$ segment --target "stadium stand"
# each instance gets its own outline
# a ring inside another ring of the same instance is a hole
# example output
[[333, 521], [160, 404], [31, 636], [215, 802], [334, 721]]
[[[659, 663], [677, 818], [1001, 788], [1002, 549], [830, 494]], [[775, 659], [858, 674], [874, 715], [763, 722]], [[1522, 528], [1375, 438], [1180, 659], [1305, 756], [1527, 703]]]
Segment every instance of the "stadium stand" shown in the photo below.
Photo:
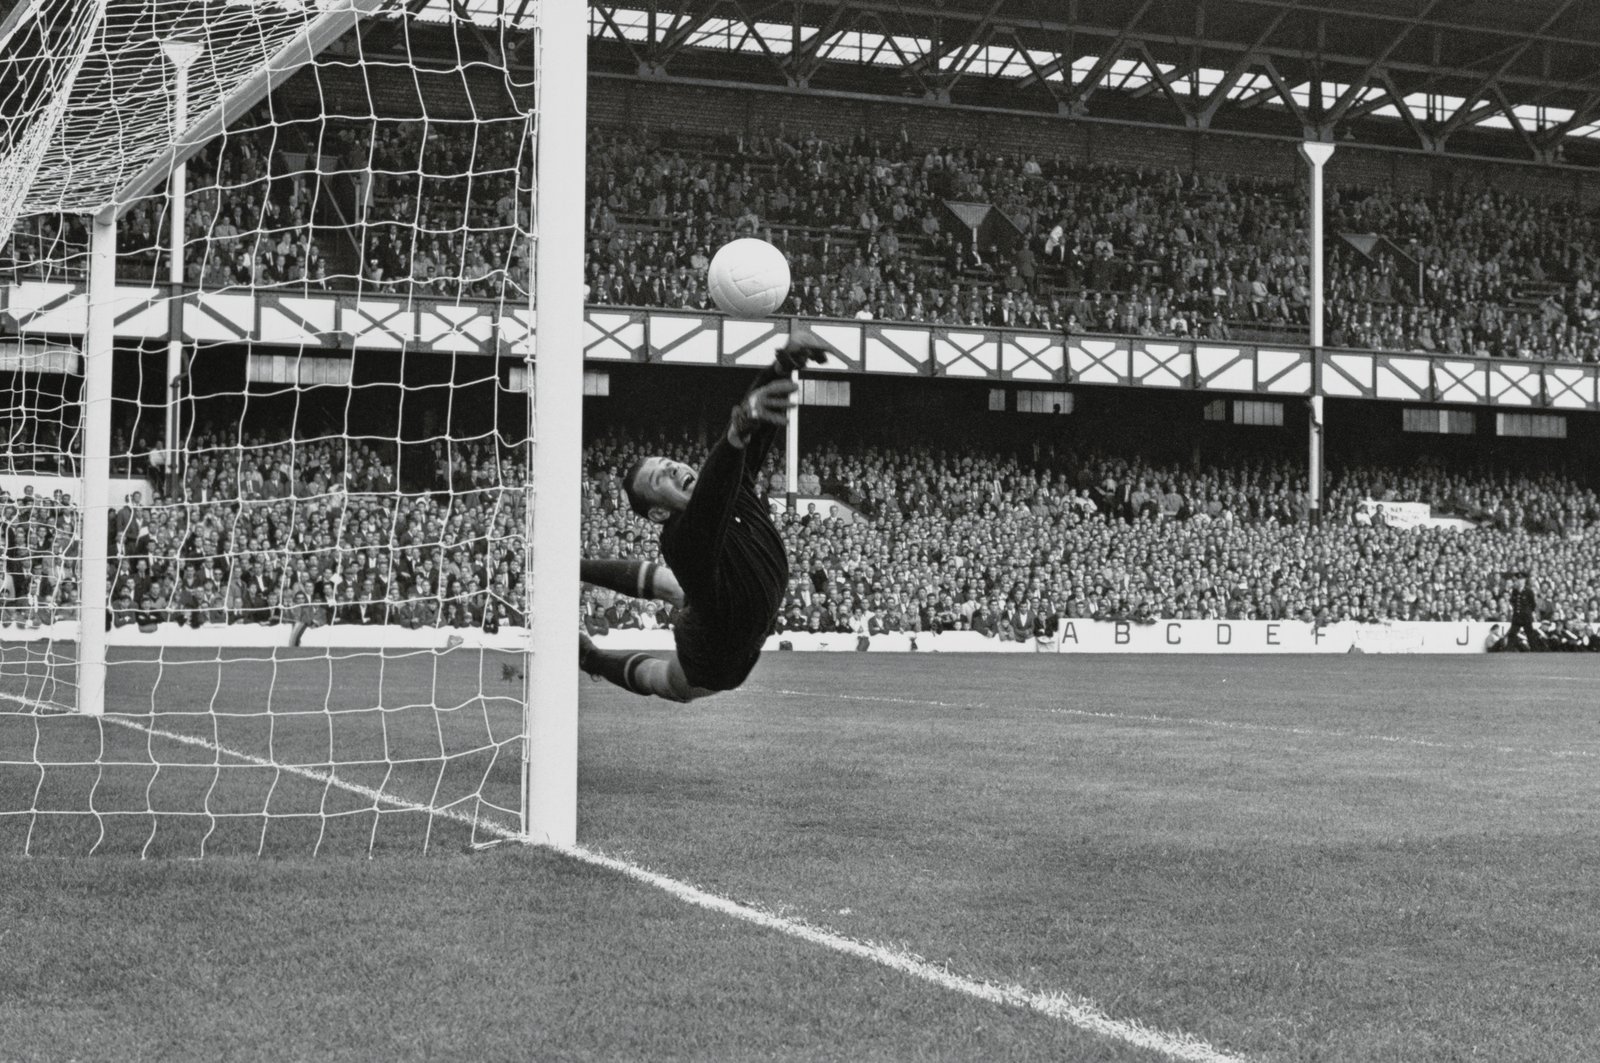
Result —
[[[1309, 300], [1303, 188], [1259, 175], [1129, 168], [923, 142], [907, 131], [886, 143], [865, 133], [840, 141], [781, 127], [711, 136], [638, 128], [599, 128], [590, 135], [586, 275], [592, 303], [706, 309], [705, 270], [712, 250], [737, 234], [762, 235], [785, 249], [796, 280], [784, 313], [1131, 335], [1282, 339], [1304, 336]], [[513, 127], [396, 120], [336, 123], [314, 146], [294, 122], [246, 121], [189, 163], [189, 281], [207, 287], [361, 287], [470, 298], [527, 283], [528, 249], [510, 237], [518, 210], [526, 210], [520, 136]], [[1489, 187], [1430, 194], [1344, 184], [1331, 189], [1327, 275], [1328, 345], [1588, 362], [1600, 360], [1600, 303], [1588, 274], [1599, 255], [1593, 210]], [[59, 269], [61, 247], [84, 245], [81, 223], [36, 217], [12, 241], [10, 271]], [[158, 275], [164, 225], [157, 200], [131, 211], [120, 249], [135, 274]], [[464, 201], [459, 185], [469, 172], [475, 184], [468, 213], [435, 205]]]
[[[1103, 454], [1046, 456], [1039, 461], [977, 450], [833, 444], [804, 457], [801, 474], [866, 518], [847, 522], [819, 512], [783, 514], [778, 520], [795, 570], [780, 628], [843, 631], [980, 629], [1004, 638], [1055, 628], [1051, 617], [1153, 621], [1163, 618], [1506, 621], [1510, 615], [1508, 572], [1531, 571], [1548, 638], [1586, 649], [1600, 648], [1600, 497], [1591, 486], [1557, 475], [1470, 475], [1425, 468], [1353, 467], [1333, 470], [1323, 524], [1308, 524], [1302, 471], [1286, 463], [1231, 461], [1209, 467], [1178, 466]], [[431, 460], [402, 475], [397, 452], [368, 442], [272, 441], [254, 432], [233, 446], [219, 425], [202, 430], [182, 488], [185, 506], [125, 504], [113, 523], [113, 624], [231, 623], [378, 624], [495, 629], [522, 624], [522, 495], [490, 482], [517, 483], [520, 459], [487, 443], [428, 454]], [[8, 587], [5, 624], [43, 625], [75, 604], [74, 509], [60, 492], [2, 499]], [[585, 556], [655, 556], [654, 536], [627, 508], [614, 475], [643, 453], [695, 456], [687, 431], [672, 436], [601, 435], [586, 449], [583, 535]], [[671, 624], [670, 610], [589, 590], [582, 618], [591, 631]], [[1365, 513], [1364, 500], [1425, 502], [1465, 527], [1388, 528]]]
[[[1594, 646], [1600, 510], [1593, 486], [1552, 473], [1468, 476], [1415, 468], [1335, 467], [1321, 527], [1310, 526], [1300, 469], [1244, 460], [1207, 468], [1149, 463], [1124, 455], [1025, 463], [979, 450], [861, 447], [808, 454], [802, 475], [867, 519], [845, 523], [820, 514], [780, 517], [797, 574], [782, 624], [843, 629], [873, 622], [919, 630], [982, 625], [997, 633], [1031, 630], [1033, 615], [1112, 618], [1507, 619], [1507, 571], [1531, 568], [1547, 623], [1574, 626]], [[942, 142], [916, 130], [838, 137], [783, 127], [706, 132], [613, 125], [590, 133], [586, 271], [591, 303], [706, 309], [705, 272], [712, 249], [733, 236], [757, 233], [784, 248], [796, 276], [786, 313], [1147, 336], [1272, 337], [1303, 335], [1309, 301], [1302, 188], [1271, 176], [1105, 165]], [[477, 474], [491, 462], [518, 463], [488, 444], [433, 456], [430, 470], [403, 470], [395, 447], [246, 437], [238, 447], [216, 425], [196, 431], [178, 507], [126, 507], [117, 520], [114, 621], [373, 623], [478, 627], [520, 623], [522, 500]], [[463, 299], [528, 284], [529, 251], [510, 236], [527, 199], [523, 141], [515, 127], [393, 119], [332, 122], [315, 142], [282, 115], [249, 117], [189, 162], [188, 282], [204, 288], [355, 288]], [[1600, 360], [1600, 302], [1589, 275], [1600, 252], [1592, 209], [1489, 187], [1430, 194], [1346, 183], [1330, 190], [1328, 268], [1328, 345], [1589, 362]], [[70, 501], [4, 499], [8, 624], [34, 623], [73, 602]], [[610, 478], [643, 450], [644, 440], [609, 436], [594, 441], [587, 458], [585, 553], [632, 556], [654, 550]], [[80, 221], [34, 216], [6, 248], [8, 275], [56, 278], [86, 242]], [[126, 276], [163, 276], [164, 217], [154, 199], [129, 212], [119, 246]], [[1470, 531], [1374, 527], [1361, 501], [1419, 501], [1476, 526]], [[589, 594], [584, 619], [591, 627], [671, 622]], [[22, 410], [6, 422], [9, 436], [35, 436]], [[460, 201], [470, 173], [472, 209], [445, 211], [436, 204]], [[655, 440], [652, 448], [692, 458], [683, 441]]]

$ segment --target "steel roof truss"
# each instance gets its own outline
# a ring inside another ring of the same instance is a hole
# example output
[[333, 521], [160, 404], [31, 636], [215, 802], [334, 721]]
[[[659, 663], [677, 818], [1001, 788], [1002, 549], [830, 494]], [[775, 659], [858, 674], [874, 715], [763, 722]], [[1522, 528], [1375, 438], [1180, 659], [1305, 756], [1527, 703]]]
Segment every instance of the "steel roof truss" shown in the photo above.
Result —
[[591, 5], [590, 11], [598, 14], [604, 27], [608, 28], [613, 38], [625, 47], [636, 62], [642, 66], [646, 64], [645, 53], [637, 46], [635, 42], [625, 35], [614, 16], [615, 4], [606, 5]]
[[[485, 34], [482, 28], [467, 9], [465, 0], [452, 0], [452, 7], [458, 18], [470, 27], [473, 34], [487, 58], [499, 65], [505, 65], [505, 56], [501, 48]], [[504, 0], [500, 0], [499, 8], [502, 15], [504, 12]]]
[[1543, 147], [1550, 148], [1573, 131], [1591, 123], [1600, 117], [1600, 92], [1591, 95], [1576, 109], [1571, 117], [1536, 136]]
[[935, 73], [934, 81], [941, 96], [947, 96], [949, 91], [969, 70], [982, 49], [993, 38], [997, 27], [992, 19], [1007, 0], [993, 0], [964, 40], [944, 53], [949, 54], [954, 53], [962, 57], [957, 68], [943, 74]]
[[1498, 85], [1491, 89], [1500, 111], [1508, 120], [1514, 129], [1521, 137], [1528, 148], [1530, 153], [1537, 158], [1541, 156], [1541, 149], [1524, 123]]
[[934, 90], [924, 78], [919, 67], [921, 56], [909, 56], [899, 45], [896, 34], [892, 32], [879, 13], [870, 11], [865, 18], [876, 24], [888, 48], [900, 61], [903, 72], [913, 80], [926, 97], [934, 95]]
[[1084, 105], [1100, 85], [1114, 63], [1123, 56], [1131, 36], [1144, 15], [1152, 5], [1153, 0], [1144, 0], [1128, 19], [1115, 38], [1111, 47], [1104, 51], [1095, 64], [1087, 73], [1083, 81], [1073, 86], [1068, 92], [1068, 99], [1075, 105]]
[[854, 25], [854, 11], [850, 5], [841, 4], [833, 8], [827, 21], [812, 34], [797, 43], [786, 66], [788, 76], [795, 84], [806, 85], [825, 59], [824, 50], [829, 42], [839, 33]]
[[[1272, 84], [1272, 91], [1289, 110], [1303, 128], [1309, 128], [1305, 111], [1294, 97], [1292, 88], [1281, 75], [1272, 61], [1268, 59], [1263, 62], [1262, 67]], [[1271, 98], [1269, 93], [1266, 98]]]
[[1410, 16], [1403, 13], [1369, 9], [1354, 12], [1329, 4], [1315, 4], [1300, 0], [1240, 0], [1255, 6], [1328, 16], [1338, 19], [1358, 18], [1377, 23], [1406, 23], [1444, 32], [1462, 32], [1485, 36], [1493, 36], [1531, 43], [1543, 43], [1593, 48], [1595, 41], [1577, 37], [1550, 35], [1549, 30], [1577, 0], [1569, 0], [1533, 32], [1509, 26], [1497, 26], [1491, 23], [1474, 23]]
[[1017, 47], [1017, 53], [1028, 67], [1030, 71], [1019, 83], [1019, 88], [1025, 88], [1037, 84], [1043, 87], [1058, 103], [1064, 99], [1063, 94], [1054, 83], [1049, 80], [1051, 75], [1070, 63], [1069, 57], [1060, 54], [1042, 67], [1034, 58], [1032, 52], [1012, 29], [1011, 36]]
[[432, 0], [406, 0], [403, 6], [405, 16], [393, 19], [371, 19], [359, 33], [357, 51], [362, 52], [380, 52], [393, 46], [406, 30], [412, 18], [429, 5]]
[[[732, 4], [738, 15], [738, 21], [742, 22], [746, 29], [744, 40], [754, 40], [763, 53], [781, 70], [783, 66], [782, 58], [772, 50], [758, 26], [758, 22], [763, 12], [759, 11], [753, 13], [748, 10], [742, 0], [732, 0]], [[769, 11], [779, 5], [769, 5]]]
[[1394, 52], [1433, 11], [1444, 0], [1429, 0], [1427, 6], [1398, 32], [1394, 36], [1375, 58], [1365, 67], [1359, 75], [1351, 79], [1348, 87], [1325, 116], [1325, 128], [1331, 130], [1359, 100], [1364, 90], [1372, 85], [1374, 77]]
[[1420, 145], [1427, 151], [1437, 151], [1438, 141], [1434, 134], [1426, 128], [1413, 111], [1387, 72], [1379, 71], [1379, 77], [1388, 95], [1363, 105], [1363, 111], [1367, 108], [1374, 110], [1380, 109], [1386, 101], [1392, 103], [1403, 120], [1418, 139]]
[[[1131, 17], [1122, 27], [1083, 23], [1069, 24], [1058, 20], [1030, 19], [1021, 28], [1048, 34], [1069, 32], [1100, 38], [1143, 41], [1156, 50], [1199, 46], [1233, 56], [1247, 50], [1243, 43], [1210, 37], [1202, 39], [1190, 33], [1172, 33], [1137, 30]], [[879, 10], [939, 19], [946, 23], [982, 21], [983, 15], [950, 7], [936, 7], [927, 0], [851, 0], [852, 5], [861, 10]], [[1392, 57], [1385, 65], [1389, 71], [1431, 78], [1461, 78], [1477, 83], [1484, 79], [1484, 70]], [[1594, 86], [1586, 82], [1556, 81], [1529, 74], [1509, 71], [1497, 79], [1505, 85], [1589, 92]], [[1301, 63], [1310, 60], [1306, 48], [1297, 42], [1257, 46], [1260, 53], [1277, 61]], [[1354, 17], [1351, 12], [1325, 8], [1309, 8], [1299, 0], [1242, 0], [1275, 10], [1303, 14], [1309, 10], [1347, 18]], [[1360, 69], [1370, 64], [1372, 56], [1325, 51], [1315, 57], [1326, 67], [1335, 66]], [[1360, 17], [1384, 22], [1410, 21], [1409, 17], [1363, 13]], [[1502, 30], [1495, 33], [1521, 42], [1545, 38]], [[1600, 53], [1595, 41], [1570, 43], [1581, 44]], [[1508, 49], [1497, 50], [1491, 57], [1505, 55]], [[1461, 89], [1446, 90], [1452, 95], [1460, 95]], [[1569, 43], [1562, 39], [1550, 38], [1557, 43]]]
[[703, 28], [719, 5], [720, 0], [680, 0], [669, 27], [665, 34], [653, 35], [649, 45], [650, 62], [658, 69], [664, 69], [669, 62], [690, 43], [697, 31]]
[[[1189, 103], [1175, 90], [1168, 74], [1162, 71], [1159, 64], [1142, 41], [1135, 45], [1142, 57], [1143, 63], [1149, 71], [1154, 82], [1172, 105], [1183, 117], [1188, 125], [1194, 125], [1194, 113]], [[1175, 69], [1174, 73], [1178, 79], [1186, 75]]]
[[1542, 35], [1570, 9], [1577, 0], [1564, 0], [1534, 34], [1524, 37], [1519, 43], [1505, 50], [1506, 57], [1501, 64], [1467, 95], [1461, 107], [1445, 125], [1442, 136], [1446, 136], [1465, 125], [1481, 119], [1475, 116], [1474, 105], [1493, 89], [1497, 90], [1502, 79], [1533, 44], [1542, 39]]
[[1290, 8], [1282, 8], [1266, 25], [1249, 48], [1236, 59], [1197, 114], [1197, 125], [1201, 128], [1207, 128], [1220, 107], [1227, 100], [1228, 95], [1247, 71], [1258, 62], [1258, 51], [1263, 47], [1290, 12]]

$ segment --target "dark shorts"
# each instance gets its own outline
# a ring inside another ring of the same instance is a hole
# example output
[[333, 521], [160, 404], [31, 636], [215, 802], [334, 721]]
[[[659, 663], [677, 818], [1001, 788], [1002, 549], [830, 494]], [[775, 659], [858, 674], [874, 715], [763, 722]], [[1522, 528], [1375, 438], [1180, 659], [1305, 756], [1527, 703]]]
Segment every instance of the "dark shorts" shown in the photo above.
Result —
[[740, 645], [718, 628], [707, 623], [693, 608], [686, 607], [678, 613], [674, 628], [675, 645], [679, 662], [688, 681], [695, 687], [711, 691], [724, 691], [738, 688], [752, 671], [759, 658], [764, 639], [752, 645]]

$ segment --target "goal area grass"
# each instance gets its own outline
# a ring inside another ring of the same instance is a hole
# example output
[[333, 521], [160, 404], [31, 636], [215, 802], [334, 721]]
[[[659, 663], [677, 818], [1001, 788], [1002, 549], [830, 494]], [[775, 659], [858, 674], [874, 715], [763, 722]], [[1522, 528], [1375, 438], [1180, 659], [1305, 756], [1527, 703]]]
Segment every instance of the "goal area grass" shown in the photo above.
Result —
[[522, 712], [521, 660], [516, 655], [483, 650], [401, 651], [118, 649], [108, 668], [105, 718], [15, 712], [40, 692], [42, 667], [13, 668], [0, 685], [0, 759], [9, 769], [0, 786], [0, 853], [15, 848], [18, 838], [31, 854], [126, 853], [145, 856], [305, 855], [459, 848], [480, 837], [472, 821], [514, 829], [520, 800]]
[[[1189, 1035], [1239, 1058], [1270, 1060], [1590, 1060], [1600, 1048], [1600, 911], [1593, 903], [1600, 744], [1590, 657], [1090, 658], [768, 654], [745, 689], [682, 707], [584, 684], [580, 754], [581, 845], [852, 941], [878, 943], [973, 979], [1089, 998], [1116, 1020]], [[0, 712], [0, 812], [27, 801], [64, 809], [87, 792], [109, 826], [94, 857], [95, 819], [35, 817], [32, 859], [21, 859], [20, 817], [0, 817], [0, 1012], [8, 1058], [1000, 1059], [1147, 1060], [1170, 1058], [1021, 1008], [989, 1004], [838, 952], [693, 907], [662, 891], [577, 859], [512, 843], [467, 856], [470, 815], [508, 823], [521, 771], [515, 742], [521, 689], [496, 658], [475, 653], [384, 660], [382, 714], [351, 692], [378, 679], [375, 664], [280, 655], [246, 670], [199, 661], [146, 674], [163, 711], [125, 670], [117, 695], [144, 699], [138, 722], [202, 744], [69, 717]], [[40, 757], [93, 762], [103, 732], [108, 756], [176, 763], [44, 785], [14, 765], [37, 720]], [[313, 766], [332, 750], [340, 786], [241, 760], [237, 755]], [[272, 688], [274, 713], [248, 700]]]

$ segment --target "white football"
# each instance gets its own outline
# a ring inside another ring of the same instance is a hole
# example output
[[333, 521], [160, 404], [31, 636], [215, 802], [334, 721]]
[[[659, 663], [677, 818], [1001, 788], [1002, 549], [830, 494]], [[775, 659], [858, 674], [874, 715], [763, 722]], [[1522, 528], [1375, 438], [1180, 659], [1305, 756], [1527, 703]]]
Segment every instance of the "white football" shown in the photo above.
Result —
[[791, 280], [789, 265], [782, 252], [766, 241], [754, 238], [742, 238], [730, 242], [719, 249], [711, 261], [708, 272], [708, 289], [713, 302], [724, 312], [737, 318], [759, 318], [771, 315], [782, 305], [789, 291]]

